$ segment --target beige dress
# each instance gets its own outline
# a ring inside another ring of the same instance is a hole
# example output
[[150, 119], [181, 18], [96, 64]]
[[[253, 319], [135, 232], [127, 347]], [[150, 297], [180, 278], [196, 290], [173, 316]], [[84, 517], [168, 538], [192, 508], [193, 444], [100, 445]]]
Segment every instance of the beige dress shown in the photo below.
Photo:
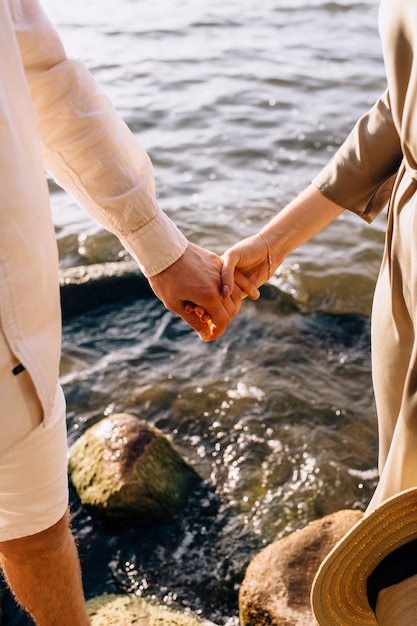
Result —
[[387, 77], [387, 90], [367, 114], [362, 117], [339, 150], [313, 183], [326, 196], [370, 222], [383, 209], [390, 194], [385, 250], [375, 293], [372, 316], [372, 357], [373, 379], [377, 409], [380, 442], [379, 455], [380, 482], [369, 506], [368, 512], [388, 497], [417, 484], [417, 196], [417, 63], [413, 60], [414, 48], [417, 44], [417, 0], [381, 0], [379, 26]]

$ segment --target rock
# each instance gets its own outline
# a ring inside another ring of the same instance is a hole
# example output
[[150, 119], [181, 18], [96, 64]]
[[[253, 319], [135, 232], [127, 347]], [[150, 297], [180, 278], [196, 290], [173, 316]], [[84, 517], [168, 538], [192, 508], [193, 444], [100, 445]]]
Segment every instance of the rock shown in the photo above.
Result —
[[60, 271], [59, 279], [60, 285], [62, 315], [64, 321], [104, 305], [120, 304], [121, 301], [129, 302], [139, 298], [155, 297], [153, 292], [147, 280], [141, 272], [136, 262], [124, 262], [120, 261], [80, 266], [68, 268]]
[[160, 607], [145, 600], [134, 596], [122, 595], [108, 595], [104, 594], [87, 602], [87, 607], [91, 622], [91, 626], [203, 626], [216, 626], [206, 621], [202, 621], [191, 615], [170, 610], [164, 607]]
[[172, 517], [184, 507], [192, 491], [201, 481], [200, 477], [175, 449], [170, 441], [160, 430], [129, 414], [117, 414], [102, 420], [87, 430], [71, 447], [69, 457], [69, 469], [72, 482], [82, 503], [108, 519], [114, 520], [151, 522]]
[[305, 528], [271, 544], [254, 557], [248, 567], [239, 592], [239, 606], [241, 626], [313, 626], [316, 622], [310, 607], [310, 590], [316, 572], [321, 562], [336, 543], [362, 516], [361, 512], [350, 510], [342, 510], [310, 523]]

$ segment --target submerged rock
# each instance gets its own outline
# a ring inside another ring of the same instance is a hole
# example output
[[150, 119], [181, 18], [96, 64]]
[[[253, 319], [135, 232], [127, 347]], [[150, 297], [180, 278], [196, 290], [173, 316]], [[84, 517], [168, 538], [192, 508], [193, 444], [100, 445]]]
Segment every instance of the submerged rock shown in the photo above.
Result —
[[110, 305], [145, 297], [155, 297], [148, 282], [134, 261], [126, 262], [121, 261], [79, 266], [61, 270], [59, 275], [62, 313], [64, 321], [74, 316], [82, 314], [104, 305]]
[[202, 621], [194, 616], [158, 606], [138, 597], [123, 595], [108, 595], [104, 594], [87, 602], [87, 607], [92, 626], [208, 626], [216, 626], [210, 622]]
[[312, 626], [316, 623], [310, 605], [310, 591], [314, 577], [321, 562], [343, 535], [363, 516], [361, 512], [350, 510], [343, 510], [308, 524], [305, 528], [269, 545], [256, 556], [249, 565], [240, 589], [239, 598], [240, 621], [242, 626]]
[[87, 430], [70, 448], [69, 467], [72, 482], [82, 503], [109, 519], [125, 521], [139, 520], [143, 522], [148, 522], [165, 519], [174, 516], [184, 507], [191, 493], [201, 481], [200, 477], [175, 449], [169, 439], [160, 430], [129, 414], [117, 414], [102, 420]]

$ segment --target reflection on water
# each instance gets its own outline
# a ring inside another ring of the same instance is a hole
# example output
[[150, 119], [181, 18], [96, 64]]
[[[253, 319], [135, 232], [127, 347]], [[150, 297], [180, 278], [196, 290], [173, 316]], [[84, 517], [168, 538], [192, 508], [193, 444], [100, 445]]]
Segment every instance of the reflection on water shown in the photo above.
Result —
[[[306, 2], [238, 0], [206, 2], [198, 0], [157, 0], [151, 4], [125, 0], [106, 0], [105, 4], [80, 0], [69, 3], [59, 0], [46, 0], [45, 5], [56, 22], [71, 53], [84, 58], [153, 159], [160, 204], [194, 241], [220, 251], [262, 224], [304, 186], [327, 160], [355, 121], [384, 89], [385, 81], [376, 24], [378, 1], [374, 0], [364, 2], [311, 0]], [[57, 193], [53, 200], [57, 227], [72, 214], [75, 232], [79, 232], [82, 214]], [[343, 241], [349, 241], [348, 256], [359, 241], [355, 233], [349, 237], [345, 228]], [[297, 260], [312, 257], [308, 247], [296, 255]], [[83, 221], [88, 232], [98, 231], [89, 222]], [[329, 250], [329, 261], [339, 263], [333, 256], [334, 247]]]
[[[130, 411], [162, 428], [205, 479], [205, 489], [193, 497], [183, 518], [151, 528], [132, 528], [112, 534], [80, 510], [75, 516], [75, 527], [80, 530], [89, 594], [108, 587], [109, 566], [114, 587], [164, 598], [199, 611], [218, 624], [225, 624], [237, 611], [237, 589], [250, 558], [267, 543], [301, 527], [317, 517], [345, 507], [364, 508], [375, 486], [376, 428], [370, 379], [369, 318], [357, 315], [301, 314], [290, 301], [271, 298], [272, 289], [260, 303], [248, 303], [228, 333], [213, 345], [201, 342], [155, 300], [141, 300], [120, 310], [110, 308], [74, 319], [65, 326], [63, 380], [67, 398], [71, 441], [105, 413]], [[104, 542], [105, 555], [98, 562], [94, 555]]]

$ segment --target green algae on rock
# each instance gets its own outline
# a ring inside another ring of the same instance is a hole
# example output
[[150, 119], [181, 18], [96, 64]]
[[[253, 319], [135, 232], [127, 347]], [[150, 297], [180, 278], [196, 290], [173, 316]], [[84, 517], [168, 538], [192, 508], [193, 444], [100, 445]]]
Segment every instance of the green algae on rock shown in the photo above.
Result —
[[216, 626], [210, 622], [203, 621], [192, 615], [168, 609], [149, 602], [144, 599], [133, 596], [109, 594], [105, 594], [87, 601], [87, 608], [92, 626], [212, 626]]
[[91, 508], [99, 514], [115, 521], [129, 521], [136, 520], [148, 522], [170, 518], [183, 509], [191, 493], [203, 481], [190, 464], [186, 462], [163, 432], [135, 416], [122, 413], [105, 418], [87, 430], [71, 447], [69, 457], [69, 469], [72, 482], [82, 503]]

